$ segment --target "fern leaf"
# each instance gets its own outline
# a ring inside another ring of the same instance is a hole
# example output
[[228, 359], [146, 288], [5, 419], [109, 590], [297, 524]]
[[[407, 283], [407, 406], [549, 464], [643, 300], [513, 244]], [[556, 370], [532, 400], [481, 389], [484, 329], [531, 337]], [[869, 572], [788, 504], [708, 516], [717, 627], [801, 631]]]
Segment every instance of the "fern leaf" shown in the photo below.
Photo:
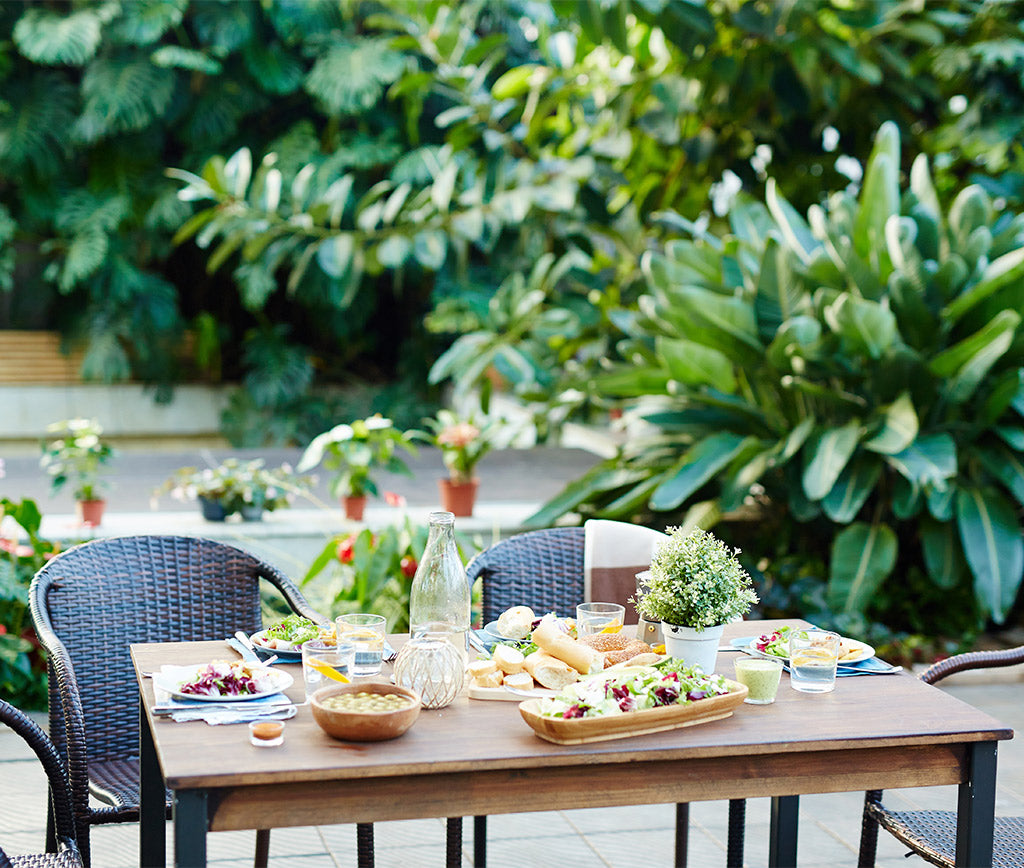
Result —
[[233, 273], [240, 292], [243, 305], [247, 310], [258, 311], [264, 308], [269, 297], [277, 288], [277, 283], [273, 275], [269, 272], [259, 263], [243, 264], [236, 268]]
[[352, 114], [371, 109], [380, 100], [385, 85], [392, 83], [401, 75], [405, 64], [404, 56], [390, 49], [386, 40], [362, 39], [358, 43], [337, 42], [317, 61], [307, 78], [305, 86], [309, 93], [323, 102], [331, 114]]
[[243, 358], [249, 372], [244, 376], [244, 385], [256, 406], [268, 407], [283, 403], [306, 391], [312, 381], [313, 369], [306, 348], [287, 343], [287, 327], [280, 326], [250, 333], [246, 338]]
[[128, 379], [131, 374], [131, 366], [125, 349], [120, 342], [117, 331], [108, 327], [109, 318], [100, 313], [94, 313], [91, 318], [89, 336], [87, 340], [81, 367], [81, 376], [86, 380], [109, 382]]
[[87, 228], [73, 236], [67, 248], [58, 283], [59, 290], [66, 295], [82, 280], [94, 274], [103, 264], [109, 250], [109, 238], [102, 230]]
[[287, 52], [284, 46], [277, 42], [266, 44], [256, 42], [248, 44], [243, 52], [243, 59], [247, 69], [254, 80], [258, 81], [265, 90], [276, 95], [286, 95], [295, 92], [301, 85], [305, 72], [305, 68], [300, 60]]
[[132, 0], [132, 3], [122, 4], [122, 14], [111, 24], [111, 34], [116, 40], [133, 45], [149, 45], [155, 43], [169, 30], [180, 25], [188, 5], [187, 0]]
[[298, 42], [308, 34], [328, 33], [341, 27], [343, 22], [339, 13], [341, 6], [336, 0], [277, 0], [267, 6], [266, 13], [273, 27], [281, 37], [290, 43]]
[[101, 20], [95, 12], [85, 9], [63, 16], [51, 12], [33, 8], [28, 10], [18, 19], [13, 31], [14, 42], [25, 57], [39, 64], [81, 66], [93, 58], [101, 42]]
[[192, 113], [185, 124], [184, 135], [196, 149], [201, 149], [229, 138], [236, 132], [240, 120], [245, 116], [255, 114], [266, 104], [266, 100], [252, 90], [238, 83], [232, 91], [218, 87], [205, 89], [199, 99], [195, 101]]
[[82, 87], [85, 103], [82, 115], [74, 124], [73, 132], [81, 141], [90, 142], [118, 133], [139, 130], [161, 116], [168, 108], [174, 93], [176, 75], [172, 70], [156, 68], [146, 59], [103, 58], [90, 64], [83, 78]]
[[218, 52], [225, 54], [235, 51], [253, 38], [253, 10], [257, 8], [256, 4], [232, 2], [226, 3], [207, 2], [196, 5], [193, 19], [198, 37], [203, 44]]
[[211, 75], [219, 74], [222, 70], [222, 66], [218, 61], [199, 51], [178, 46], [162, 46], [152, 53], [151, 60], [155, 66], [166, 68], [178, 68], [196, 71]]
[[78, 91], [60, 76], [48, 73], [36, 78], [27, 84], [21, 83], [15, 88], [14, 82], [7, 81], [5, 89], [10, 96], [10, 110], [0, 115], [0, 157], [7, 173], [30, 167], [46, 178], [59, 170], [62, 161], [69, 149], [67, 130], [74, 120]]

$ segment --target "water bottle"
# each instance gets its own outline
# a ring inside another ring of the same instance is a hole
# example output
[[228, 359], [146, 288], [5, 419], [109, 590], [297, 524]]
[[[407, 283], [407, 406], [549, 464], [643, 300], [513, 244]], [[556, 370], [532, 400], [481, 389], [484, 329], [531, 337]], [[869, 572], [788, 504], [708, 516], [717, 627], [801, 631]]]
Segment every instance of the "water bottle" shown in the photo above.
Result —
[[434, 512], [429, 515], [429, 534], [426, 548], [414, 576], [410, 596], [410, 632], [412, 636], [431, 634], [446, 638], [466, 657], [466, 639], [471, 619], [471, 593], [468, 578], [458, 552], [454, 536], [454, 515], [450, 512]]

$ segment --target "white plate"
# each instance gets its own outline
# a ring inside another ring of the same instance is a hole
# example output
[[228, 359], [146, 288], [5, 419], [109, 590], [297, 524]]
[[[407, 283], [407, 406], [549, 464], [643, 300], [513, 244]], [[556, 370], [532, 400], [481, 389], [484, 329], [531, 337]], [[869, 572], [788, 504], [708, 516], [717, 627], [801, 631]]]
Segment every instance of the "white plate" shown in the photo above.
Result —
[[154, 686], [165, 691], [176, 699], [192, 701], [202, 701], [223, 703], [258, 699], [279, 693], [290, 687], [294, 680], [290, 674], [280, 669], [266, 667], [265, 670], [269, 677], [268, 688], [260, 693], [227, 696], [213, 695], [199, 695], [181, 692], [180, 687], [183, 683], [190, 681], [210, 664], [205, 663], [189, 666], [164, 667], [152, 677]]
[[[839, 659], [839, 665], [853, 665], [872, 658], [875, 654], [875, 649], [871, 646], [857, 640], [842, 637], [840, 646], [848, 646], [852, 650], [856, 651], [855, 655]], [[742, 637], [732, 640], [731, 644], [748, 654], [752, 656], [763, 657], [771, 659], [780, 659], [788, 664], [789, 660], [788, 656], [780, 656], [759, 651], [753, 644], [758, 637]]]
[[281, 660], [301, 660], [301, 645], [294, 646], [290, 649], [277, 649], [268, 647], [263, 644], [266, 637], [266, 630], [262, 630], [250, 635], [250, 639], [259, 654], [268, 657], [276, 654]]

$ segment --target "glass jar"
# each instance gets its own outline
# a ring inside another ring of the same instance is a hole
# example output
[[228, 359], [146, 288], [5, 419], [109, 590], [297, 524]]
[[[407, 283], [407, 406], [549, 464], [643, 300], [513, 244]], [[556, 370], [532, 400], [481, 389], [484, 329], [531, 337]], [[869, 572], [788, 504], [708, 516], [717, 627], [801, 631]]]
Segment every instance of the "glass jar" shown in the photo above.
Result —
[[466, 659], [466, 639], [470, 624], [471, 610], [471, 591], [466, 572], [459, 555], [454, 536], [454, 515], [449, 512], [434, 512], [429, 515], [429, 534], [426, 547], [413, 579], [410, 594], [410, 633], [412, 637], [425, 634], [445, 634], [452, 645], [461, 651], [464, 663]]
[[424, 708], [433, 709], [445, 707], [455, 699], [462, 687], [464, 678], [464, 655], [449, 641], [447, 636], [427, 633], [410, 639], [400, 651], [394, 664], [394, 678], [397, 685], [413, 690], [419, 694]]

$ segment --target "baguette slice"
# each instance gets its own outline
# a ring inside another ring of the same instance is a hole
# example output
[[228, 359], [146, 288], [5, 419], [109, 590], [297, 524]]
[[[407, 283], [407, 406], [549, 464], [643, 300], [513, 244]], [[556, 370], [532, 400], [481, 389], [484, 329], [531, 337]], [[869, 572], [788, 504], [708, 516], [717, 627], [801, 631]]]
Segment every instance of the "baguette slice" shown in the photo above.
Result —
[[525, 658], [521, 651], [508, 645], [497, 644], [493, 650], [493, 661], [500, 670], [507, 675], [522, 672], [524, 666]]
[[503, 676], [501, 672], [495, 669], [494, 671], [478, 676], [474, 677], [473, 683], [480, 687], [491, 688], [502, 686], [503, 680]]
[[523, 690], [532, 690], [535, 686], [533, 677], [527, 672], [524, 671], [505, 676], [503, 686]]
[[526, 656], [524, 663], [526, 671], [540, 684], [544, 687], [559, 690], [578, 680], [579, 673], [570, 665], [542, 651], [536, 651]]
[[495, 672], [498, 667], [492, 658], [487, 660], [475, 660], [468, 664], [467, 668], [468, 674], [473, 678], [477, 678]]

